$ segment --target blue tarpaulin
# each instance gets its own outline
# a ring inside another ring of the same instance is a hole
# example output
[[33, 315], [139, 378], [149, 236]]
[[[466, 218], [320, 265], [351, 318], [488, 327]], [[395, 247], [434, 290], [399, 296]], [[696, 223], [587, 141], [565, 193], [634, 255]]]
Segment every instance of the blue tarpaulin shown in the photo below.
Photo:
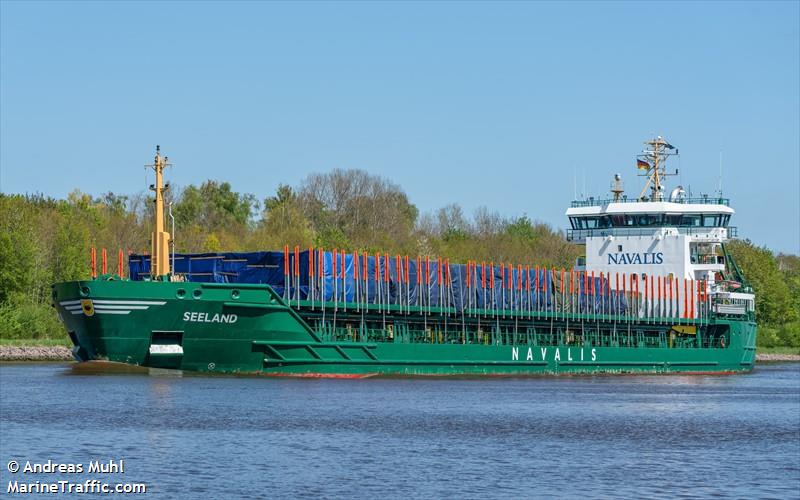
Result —
[[[280, 295], [290, 299], [391, 304], [454, 308], [579, 311], [612, 314], [625, 314], [628, 308], [626, 298], [622, 292], [610, 290], [608, 281], [598, 277], [574, 280], [574, 293], [570, 293], [570, 275], [567, 271], [563, 284], [561, 271], [495, 266], [471, 266], [468, 281], [466, 264], [441, 264], [437, 260], [409, 259], [406, 270], [406, 260], [393, 258], [384, 256], [347, 254], [306, 250], [297, 254], [289, 252], [287, 261], [284, 252], [239, 252], [184, 254], [175, 254], [173, 272], [192, 282], [268, 284]], [[133, 254], [129, 258], [130, 280], [150, 279], [150, 256]]]

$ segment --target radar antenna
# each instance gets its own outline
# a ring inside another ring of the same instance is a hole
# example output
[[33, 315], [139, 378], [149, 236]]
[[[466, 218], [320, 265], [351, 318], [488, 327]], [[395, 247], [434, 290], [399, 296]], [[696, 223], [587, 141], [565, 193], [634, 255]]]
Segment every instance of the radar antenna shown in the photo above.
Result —
[[[638, 176], [647, 177], [647, 181], [638, 198], [639, 201], [664, 201], [664, 187], [663, 182], [667, 176], [679, 174], [677, 170], [673, 173], [668, 173], [665, 168], [667, 159], [671, 156], [675, 156], [679, 154], [678, 149], [673, 146], [660, 136], [644, 143], [646, 147], [641, 154], [637, 156], [637, 168], [644, 171]], [[648, 188], [652, 191], [649, 198], [645, 196]]]

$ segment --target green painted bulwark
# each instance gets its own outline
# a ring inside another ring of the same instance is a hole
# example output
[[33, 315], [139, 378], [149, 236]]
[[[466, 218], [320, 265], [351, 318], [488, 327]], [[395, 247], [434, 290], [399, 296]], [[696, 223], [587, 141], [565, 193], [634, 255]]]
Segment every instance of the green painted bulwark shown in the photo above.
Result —
[[[74, 350], [79, 361], [99, 359], [145, 366], [223, 373], [259, 373], [268, 375], [352, 377], [379, 376], [513, 376], [569, 374], [630, 373], [745, 372], [754, 367], [757, 328], [753, 319], [712, 318], [700, 321], [545, 314], [535, 317], [493, 317], [474, 311], [465, 315], [444, 311], [375, 310], [371, 308], [326, 309], [307, 303], [287, 305], [268, 285], [257, 285], [95, 280], [54, 284], [52, 301], [76, 346]], [[672, 328], [676, 324], [697, 326], [697, 334], [687, 335]]]

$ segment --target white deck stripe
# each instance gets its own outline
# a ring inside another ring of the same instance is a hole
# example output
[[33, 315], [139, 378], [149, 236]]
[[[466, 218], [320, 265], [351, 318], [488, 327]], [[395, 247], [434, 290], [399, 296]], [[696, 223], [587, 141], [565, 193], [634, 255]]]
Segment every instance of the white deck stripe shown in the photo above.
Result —
[[114, 309], [133, 310], [146, 310], [151, 306], [131, 305], [95, 305], [95, 310], [110, 310]]
[[79, 300], [63, 301], [59, 302], [60, 305], [64, 306], [76, 304], [80, 304], [81, 302], [80, 298]]
[[143, 301], [121, 300], [93, 300], [93, 304], [105, 304], [128, 305], [162, 305], [166, 304], [166, 301]]
[[132, 311], [128, 310], [123, 311], [119, 310], [95, 310], [96, 315], [97, 314], [128, 314]]

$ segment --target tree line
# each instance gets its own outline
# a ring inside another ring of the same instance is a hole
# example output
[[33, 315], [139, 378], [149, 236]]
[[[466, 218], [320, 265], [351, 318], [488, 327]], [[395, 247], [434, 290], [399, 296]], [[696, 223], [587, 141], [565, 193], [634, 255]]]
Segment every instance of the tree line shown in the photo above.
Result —
[[[335, 170], [309, 176], [297, 186], [280, 185], [274, 194], [264, 199], [234, 191], [229, 183], [211, 180], [166, 193], [176, 223], [175, 242], [177, 253], [232, 251], [281, 250], [285, 244], [364, 252], [382, 252], [447, 258], [456, 263], [469, 259], [571, 268], [583, 249], [566, 241], [563, 232], [525, 216], [509, 217], [482, 207], [469, 216], [455, 203], [422, 215], [398, 184], [360, 170]], [[62, 200], [39, 195], [0, 195], [0, 335], [4, 338], [62, 338], [63, 330], [50, 306], [50, 283], [90, 277], [89, 257], [90, 247], [109, 248], [109, 272], [116, 269], [117, 249], [148, 254], [154, 207], [149, 193], [91, 195], [75, 190]], [[800, 257], [775, 254], [746, 240], [730, 243], [730, 250], [757, 292], [757, 313], [762, 327], [762, 345], [800, 345]]]

